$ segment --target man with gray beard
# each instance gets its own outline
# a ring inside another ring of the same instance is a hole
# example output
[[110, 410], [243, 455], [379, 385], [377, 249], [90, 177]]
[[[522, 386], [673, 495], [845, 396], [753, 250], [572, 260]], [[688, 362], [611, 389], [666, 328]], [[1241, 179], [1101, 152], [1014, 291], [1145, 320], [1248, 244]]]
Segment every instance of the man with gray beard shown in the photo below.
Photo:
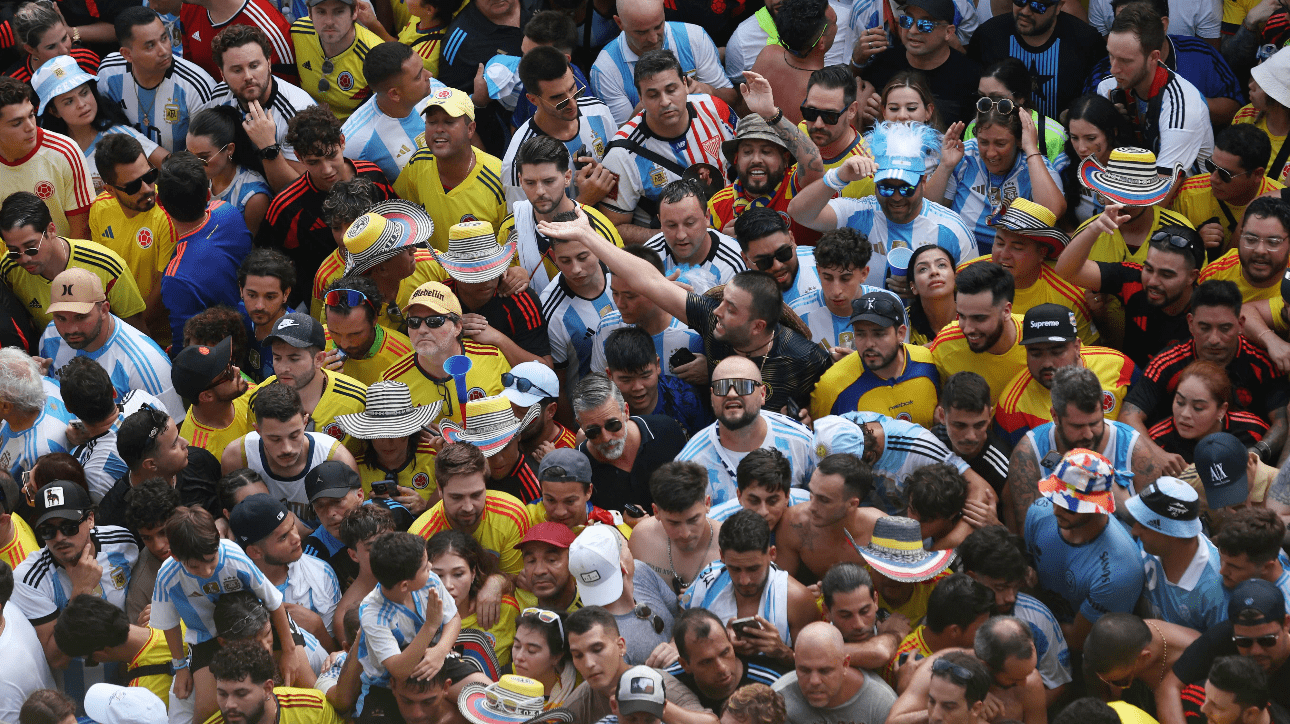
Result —
[[[593, 489], [591, 503], [603, 509], [623, 511], [627, 516], [636, 517], [645, 515], [654, 502], [648, 485], [651, 473], [664, 463], [673, 461], [686, 443], [684, 432], [674, 419], [658, 415], [633, 416], [617, 387], [604, 375], [593, 373], [583, 378], [573, 389], [571, 398], [575, 416], [587, 439], [577, 448], [591, 460]], [[628, 504], [643, 506], [643, 510], [626, 508]]]

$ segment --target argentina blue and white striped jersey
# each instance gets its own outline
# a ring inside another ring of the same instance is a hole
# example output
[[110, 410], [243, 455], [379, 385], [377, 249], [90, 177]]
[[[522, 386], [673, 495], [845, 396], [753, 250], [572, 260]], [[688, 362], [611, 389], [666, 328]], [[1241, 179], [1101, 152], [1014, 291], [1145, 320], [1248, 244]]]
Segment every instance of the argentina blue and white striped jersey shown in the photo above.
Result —
[[912, 472], [929, 464], [940, 463], [950, 464], [961, 474], [970, 468], [967, 462], [953, 452], [929, 430], [918, 424], [870, 412], [857, 411], [844, 413], [840, 416], [858, 424], [878, 422], [881, 426], [885, 437], [882, 454], [872, 466], [875, 484], [868, 500], [861, 503], [880, 508], [890, 515], [905, 515], [908, 508], [908, 497], [905, 491], [905, 481]]
[[258, 432], [251, 432], [242, 438], [244, 465], [258, 473], [264, 481], [271, 495], [280, 500], [301, 519], [314, 525], [317, 517], [305, 492], [304, 479], [308, 471], [328, 460], [334, 448], [341, 444], [339, 440], [324, 432], [306, 432], [309, 442], [309, 448], [306, 454], [307, 463], [300, 473], [291, 479], [282, 479], [272, 472], [264, 455], [265, 449]]
[[[1025, 154], [1018, 151], [1013, 167], [1005, 175], [997, 176], [989, 172], [981, 158], [977, 138], [964, 142], [964, 157], [951, 173], [944, 196], [951, 201], [951, 207], [973, 232], [980, 254], [989, 254], [993, 245], [994, 229], [986, 221], [1002, 204], [1009, 204], [1016, 198], [1033, 199], [1033, 190]], [[1059, 189], [1063, 188], [1060, 175], [1045, 157], [1044, 166]]]
[[[885, 27], [883, 4], [892, 0], [855, 0], [851, 3], [849, 14], [845, 20], [839, 14], [838, 26], [848, 25], [852, 38], [857, 38], [869, 28], [886, 27], [888, 45], [899, 43], [899, 28], [894, 25]], [[975, 30], [982, 23], [972, 0], [954, 0], [954, 23], [956, 34], [962, 45], [966, 48]], [[891, 17], [898, 18], [901, 12], [896, 10]]]
[[783, 301], [787, 304], [791, 305], [798, 299], [821, 289], [813, 248], [799, 245], [795, 248], [798, 265], [798, 271], [790, 288], [782, 291]]
[[[693, 266], [705, 270], [715, 278], [718, 284], [725, 284], [737, 273], [747, 268], [742, 256], [741, 248], [735, 239], [725, 235], [710, 227], [707, 231], [710, 241], [710, 249], [706, 258]], [[691, 266], [679, 264], [662, 232], [645, 241], [645, 246], [657, 252], [663, 260], [665, 276], [679, 269], [685, 270]]]
[[361, 631], [357, 654], [362, 665], [362, 680], [365, 689], [370, 686], [388, 686], [390, 676], [383, 662], [406, 648], [426, 621], [426, 610], [429, 591], [434, 589], [443, 605], [439, 626], [449, 623], [458, 612], [455, 602], [438, 576], [431, 571], [426, 586], [418, 591], [412, 592], [406, 605], [393, 601], [386, 597], [380, 584], [365, 596], [359, 607]]
[[1144, 597], [1150, 607], [1151, 617], [1200, 631], [1205, 631], [1228, 620], [1227, 609], [1228, 592], [1224, 589], [1220, 572], [1220, 557], [1218, 548], [1202, 534], [1198, 536], [1199, 544], [1193, 558], [1177, 582], [1170, 582], [1166, 576], [1164, 566], [1160, 559], [1144, 550], [1141, 540], [1136, 540], [1145, 576]]
[[[707, 163], [721, 169], [727, 165], [720, 148], [723, 142], [734, 138], [738, 118], [722, 100], [705, 94], [688, 95], [687, 107], [691, 125], [683, 138], [665, 139], [655, 135], [646, 122], [644, 112], [637, 113], [618, 129], [611, 142], [619, 141], [635, 143], [665, 159], [671, 159], [683, 169], [698, 163]], [[602, 164], [618, 176], [618, 184], [604, 201], [607, 207], [620, 213], [633, 213], [635, 223], [646, 225], [652, 222], [663, 187], [681, 177], [677, 173], [625, 148], [614, 146], [606, 154]]]
[[[426, 131], [422, 114], [429, 103], [430, 95], [417, 103], [412, 113], [400, 120], [389, 116], [380, 109], [375, 95], [366, 101], [346, 119], [341, 129], [346, 141], [344, 153], [346, 158], [366, 160], [379, 166], [391, 185], [395, 182], [404, 166], [410, 161], [418, 148], [417, 137]], [[446, 88], [440, 81], [431, 78], [430, 94]]]
[[333, 624], [333, 613], [341, 597], [339, 580], [330, 565], [310, 554], [302, 553], [301, 557], [288, 565], [287, 579], [277, 587], [285, 602], [301, 606], [319, 614], [328, 632], [334, 635]]
[[140, 143], [145, 157], [149, 156], [157, 149], [159, 145], [145, 136], [133, 127], [122, 124], [113, 126], [96, 134], [89, 147], [83, 149], [86, 159], [86, 166], [96, 193], [101, 193], [105, 184], [98, 170], [95, 155], [98, 143], [108, 134], [122, 134], [131, 136]]
[[[685, 609], [702, 608], [711, 612], [724, 623], [739, 617], [732, 579], [724, 563], [718, 559], [705, 567], [681, 596], [680, 605]], [[792, 642], [788, 614], [788, 583], [789, 573], [768, 562], [769, 568], [756, 612], [775, 626], [785, 644], [791, 646]]]
[[135, 389], [118, 398], [117, 404], [121, 411], [107, 431], [75, 447], [70, 453], [82, 464], [91, 497], [97, 504], [116, 482], [128, 472], [128, 468], [117, 452], [117, 435], [123, 419], [139, 410], [143, 404], [148, 404], [157, 409], [165, 409], [160, 400], [146, 391]]
[[828, 204], [836, 216], [839, 227], [849, 227], [867, 235], [872, 248], [867, 284], [883, 286], [887, 275], [886, 255], [889, 250], [902, 247], [913, 250], [929, 244], [935, 244], [947, 250], [953, 258], [954, 266], [978, 256], [978, 244], [971, 231], [958, 214], [944, 206], [923, 198], [921, 212], [909, 223], [901, 224], [894, 223], [884, 214], [876, 196], [869, 196], [859, 199], [841, 197], [830, 200]]
[[[15, 582], [12, 599], [34, 625], [40, 625], [54, 619], [69, 603], [74, 587], [64, 567], [56, 563], [49, 546], [30, 554], [14, 571]], [[118, 526], [94, 526], [89, 537], [97, 550], [96, 559], [102, 569], [99, 584], [91, 593], [125, 611], [125, 601], [132, 570], [138, 559], [139, 547], [129, 529]]]
[[613, 301], [610, 287], [611, 275], [602, 265], [605, 280], [603, 292], [596, 299], [589, 299], [578, 296], [570, 289], [562, 274], [558, 274], [540, 295], [542, 316], [547, 322], [551, 351], [557, 371], [569, 366], [574, 368], [573, 384], [591, 372], [592, 366], [593, 340], [603, 318], [611, 312], [617, 311]]
[[187, 130], [191, 116], [211, 101], [216, 82], [208, 73], [196, 64], [175, 55], [170, 69], [161, 83], [151, 90], [140, 87], [132, 74], [130, 64], [117, 51], [104, 58], [98, 71], [98, 88], [105, 98], [117, 102], [133, 126], [154, 142], [172, 152], [185, 150]]
[[22, 472], [31, 470], [37, 459], [46, 454], [57, 452], [69, 452], [71, 448], [66, 439], [66, 427], [73, 417], [67, 410], [61, 399], [46, 386], [46, 402], [41, 414], [29, 428], [16, 432], [12, 430], [8, 421], [0, 422], [0, 469], [6, 470], [15, 480], [19, 480]]
[[[741, 504], [737, 497], [720, 504], [714, 504], [709, 511], [708, 517], [715, 521], [723, 522], [735, 513], [743, 509]], [[789, 507], [808, 502], [810, 498], [809, 490], [802, 488], [791, 488], [789, 492]]]
[[[822, 288], [799, 297], [789, 304], [790, 308], [805, 322], [811, 333], [810, 339], [828, 349], [835, 346], [854, 349], [854, 334], [850, 316], [838, 316], [828, 309]], [[857, 291], [857, 297], [874, 292], [880, 292], [888, 294], [903, 307], [899, 297], [888, 290], [862, 283]]]
[[[1168, 75], [1167, 80], [1159, 90], [1156, 97], [1150, 100], [1138, 99], [1135, 112], [1143, 127], [1143, 140], [1156, 156], [1157, 167], [1162, 173], [1171, 174], [1177, 163], [1189, 174], [1204, 172], [1204, 161], [1212, 156], [1214, 145], [1213, 127], [1209, 120], [1206, 99], [1192, 83], [1177, 73], [1163, 66], [1159, 69]], [[1097, 93], [1107, 98], [1118, 86], [1115, 77], [1107, 77], [1098, 84]], [[1154, 109], [1156, 116], [1150, 117]]]
[[191, 574], [173, 557], [164, 561], [158, 571], [152, 600], [150, 626], [162, 630], [174, 628], [182, 621], [186, 625], [185, 639], [190, 645], [213, 639], [218, 632], [213, 619], [215, 604], [222, 594], [248, 589], [257, 595], [269, 611], [275, 611], [283, 604], [283, 596], [235, 542], [225, 539], [220, 539], [216, 567], [209, 578], [199, 578]]
[[[1132, 458], [1139, 436], [1139, 432], [1127, 424], [1107, 419], [1103, 447], [1099, 452], [1110, 461], [1117, 471], [1116, 482], [1127, 489], [1131, 487]], [[1056, 465], [1050, 467], [1043, 464], [1044, 459], [1050, 451], [1057, 449], [1056, 433], [1054, 423], [1047, 422], [1028, 431], [1019, 444], [1030, 444], [1040, 467], [1040, 480], [1055, 473]]]
[[[660, 361], [661, 373], [667, 375], [674, 375], [669, 359], [676, 350], [684, 348], [698, 355], [705, 354], [702, 336], [676, 318], [672, 317], [668, 327], [658, 334], [651, 335]], [[612, 331], [621, 327], [637, 326], [624, 323], [619, 310], [615, 309], [601, 318], [599, 327], [593, 339], [593, 349], [591, 363], [591, 371], [603, 374], [606, 368], [606, 359], [604, 347], [605, 340]]]
[[[315, 104], [314, 100], [305, 90], [274, 76], [271, 81], [273, 86], [268, 101], [261, 101], [261, 105], [275, 123], [276, 129], [275, 142], [280, 145], [282, 155], [290, 161], [299, 161], [293, 148], [285, 142], [290, 119], [300, 112]], [[215, 86], [211, 93], [210, 101], [202, 107], [230, 106], [243, 110], [227, 83], [221, 82]]]
[[253, 170], [243, 167], [238, 167], [231, 184], [218, 194], [212, 194], [212, 200], [218, 200], [225, 201], [244, 214], [246, 205], [251, 198], [257, 194], [264, 194], [271, 200], [274, 194], [263, 175]]
[[[579, 131], [572, 139], [562, 141], [569, 152], [571, 165], [578, 156], [591, 156], [598, 162], [603, 161], [609, 143], [617, 131], [620, 123], [615, 120], [608, 107], [599, 98], [584, 96], [577, 100], [579, 112]], [[531, 118], [518, 127], [509, 144], [502, 161], [502, 178], [509, 211], [514, 203], [526, 199], [519, 180], [519, 169], [514, 162], [520, 146], [531, 137], [547, 135]], [[577, 198], [575, 179], [571, 179], [568, 191], [569, 198]]]
[[1046, 689], [1054, 689], [1073, 680], [1071, 668], [1069, 648], [1059, 623], [1048, 607], [1037, 599], [1025, 593], [1018, 592], [1011, 615], [1023, 620], [1029, 625], [1036, 650], [1037, 660], [1036, 668], [1040, 674]]
[[93, 352], [74, 349], [63, 340], [53, 322], [49, 323], [40, 340], [40, 356], [52, 360], [49, 374], [57, 379], [62, 368], [76, 356], [85, 356], [97, 362], [108, 374], [119, 399], [132, 390], [141, 389], [157, 397], [162, 403], [166, 411], [178, 424], [182, 422], [186, 414], [183, 402], [171, 383], [171, 365], [169, 356], [146, 334], [112, 314], [113, 332], [99, 349]]
[[[736, 469], [739, 463], [747, 453], [727, 450], [721, 445], [718, 428], [720, 422], [714, 422], [693, 436], [677, 456], [675, 460], [696, 462], [708, 470], [709, 481], [708, 492], [714, 505], [737, 499]], [[781, 414], [762, 409], [759, 413], [768, 427], [760, 448], [780, 450], [790, 462], [792, 487], [805, 488], [818, 461], [811, 431], [799, 422]]]
[[[640, 99], [634, 81], [634, 69], [639, 57], [627, 44], [624, 34], [621, 33], [602, 49], [592, 66], [589, 78], [592, 92], [608, 106], [617, 124], [625, 123], [632, 115], [632, 111]], [[716, 45], [703, 28], [689, 23], [666, 22], [661, 48], [673, 51], [685, 74], [714, 88], [733, 87], [722, 66]]]

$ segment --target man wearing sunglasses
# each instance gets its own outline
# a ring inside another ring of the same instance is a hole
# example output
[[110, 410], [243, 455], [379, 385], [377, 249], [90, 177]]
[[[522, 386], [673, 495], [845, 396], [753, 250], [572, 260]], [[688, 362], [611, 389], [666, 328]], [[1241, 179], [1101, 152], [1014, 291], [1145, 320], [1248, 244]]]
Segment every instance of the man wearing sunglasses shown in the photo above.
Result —
[[[813, 71], [806, 83], [806, 93], [799, 110], [802, 118], [799, 129], [806, 133], [820, 151], [825, 171], [838, 168], [851, 157], [866, 154], [868, 146], [854, 127], [861, 111], [854, 75], [846, 64], [837, 64]], [[874, 193], [872, 179], [864, 178], [847, 185], [840, 194], [849, 198], [863, 198]]]
[[301, 86], [320, 104], [326, 104], [342, 122], [373, 94], [363, 73], [364, 60], [368, 51], [381, 43], [381, 37], [357, 22], [357, 11], [354, 0], [307, 0], [308, 15], [295, 20], [291, 27], [291, 37]]
[[411, 342], [404, 334], [379, 324], [377, 314], [383, 299], [373, 280], [362, 275], [351, 275], [336, 280], [330, 284], [324, 296], [327, 324], [325, 330], [328, 341], [326, 368], [342, 372], [367, 386], [380, 381], [383, 373], [400, 358], [412, 352]]
[[1215, 136], [1213, 156], [1203, 161], [1203, 169], [1210, 172], [1187, 179], [1173, 201], [1172, 208], [1188, 219], [1200, 234], [1212, 258], [1222, 250], [1232, 248], [1237, 240], [1233, 239], [1248, 206], [1256, 197], [1268, 195], [1283, 188], [1283, 183], [1265, 176], [1267, 161], [1272, 154], [1267, 132], [1249, 124], [1236, 124], [1223, 129]]
[[504, 375], [502, 393], [511, 403], [515, 416], [522, 419], [530, 407], [539, 406], [539, 414], [519, 432], [519, 446], [521, 451], [532, 460], [540, 462], [545, 456], [556, 449], [577, 447], [576, 434], [555, 419], [560, 393], [560, 380], [553, 370], [542, 362], [530, 361], [515, 366], [508, 375]]
[[195, 345], [187, 347], [176, 356], [171, 371], [171, 378], [177, 393], [192, 404], [179, 432], [193, 446], [205, 449], [218, 457], [229, 443], [251, 431], [252, 427], [249, 410], [248, 384], [232, 361], [232, 337], [228, 337], [215, 346]]
[[[1162, 685], [1169, 672], [1185, 658], [1190, 658], [1189, 665], [1198, 662], [1186, 652], [1200, 637], [1200, 631], [1159, 619], [1141, 618], [1131, 613], [1114, 612], [1103, 615], [1093, 626], [1083, 646], [1085, 671], [1095, 674], [1098, 685], [1113, 698], [1119, 698], [1138, 681], [1153, 692], [1158, 715], [1177, 711], [1181, 722], [1182, 708], [1175, 692]], [[1212, 632], [1226, 627], [1230, 646], [1231, 628], [1221, 623], [1211, 628], [1201, 630]], [[1165, 697], [1175, 695], [1173, 702], [1166, 702]]]
[[[965, 19], [952, 0], [913, 0], [905, 5], [903, 14], [892, 22], [891, 32], [899, 34], [900, 43], [877, 54], [861, 72], [863, 80], [877, 89], [883, 88], [893, 75], [901, 71], [918, 70], [926, 76], [940, 116], [946, 123], [971, 119], [981, 67], [966, 55], [952, 47], [952, 42], [958, 39], [955, 23]], [[865, 101], [865, 114], [874, 119], [883, 119], [879, 93], [873, 91]]]
[[985, 718], [985, 700], [993, 683], [989, 671], [981, 661], [967, 651], [953, 651], [947, 653], [930, 664], [931, 679], [928, 686], [927, 719], [929, 724], [980, 724]]

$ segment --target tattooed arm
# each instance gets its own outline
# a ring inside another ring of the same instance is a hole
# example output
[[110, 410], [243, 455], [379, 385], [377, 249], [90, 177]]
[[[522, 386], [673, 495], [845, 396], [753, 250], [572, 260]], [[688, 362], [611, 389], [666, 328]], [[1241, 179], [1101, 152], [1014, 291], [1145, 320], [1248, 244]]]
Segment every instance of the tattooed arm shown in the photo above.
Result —
[[1156, 452], [1158, 448], [1147, 437], [1139, 436], [1135, 444], [1131, 457], [1131, 467], [1134, 477], [1132, 483], [1135, 492], [1140, 492], [1152, 483], [1164, 473]]
[[[1283, 467], [1278, 473], [1270, 485], [1266, 494], [1266, 506], [1275, 512], [1290, 526], [1290, 470]], [[1290, 531], [1288, 531], [1284, 543], [1290, 543]]]
[[1266, 444], [1271, 452], [1267, 461], [1271, 464], [1275, 461], [1284, 463], [1290, 453], [1290, 449], [1285, 446], [1287, 431], [1287, 407], [1278, 407], [1269, 411], [1267, 420], [1272, 424], [1262, 438], [1262, 442]]
[[740, 89], [750, 111], [755, 112], [768, 121], [779, 114], [779, 120], [771, 127], [797, 161], [796, 182], [799, 189], [821, 178], [824, 172], [823, 163], [818, 147], [794, 124], [780, 114], [774, 102], [773, 93], [770, 82], [758, 74], [748, 71], [745, 75], [745, 82]]
[[1041, 477], [1039, 462], [1033, 445], [1024, 438], [1015, 448], [1010, 459], [1008, 476], [1006, 484], [1011, 494], [1013, 506], [1013, 533], [1024, 534], [1026, 514], [1030, 506], [1039, 496], [1038, 483]]

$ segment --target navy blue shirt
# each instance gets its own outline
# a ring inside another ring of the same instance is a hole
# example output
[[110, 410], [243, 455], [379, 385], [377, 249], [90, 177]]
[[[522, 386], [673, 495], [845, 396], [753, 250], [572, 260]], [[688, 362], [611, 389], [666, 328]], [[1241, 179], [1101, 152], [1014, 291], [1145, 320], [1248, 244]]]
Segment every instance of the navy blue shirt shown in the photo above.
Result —
[[700, 399], [693, 386], [676, 376], [660, 374], [658, 380], [658, 396], [656, 408], [651, 414], [669, 417], [677, 421], [688, 438], [709, 425], [714, 419], [711, 409], [711, 405]]

